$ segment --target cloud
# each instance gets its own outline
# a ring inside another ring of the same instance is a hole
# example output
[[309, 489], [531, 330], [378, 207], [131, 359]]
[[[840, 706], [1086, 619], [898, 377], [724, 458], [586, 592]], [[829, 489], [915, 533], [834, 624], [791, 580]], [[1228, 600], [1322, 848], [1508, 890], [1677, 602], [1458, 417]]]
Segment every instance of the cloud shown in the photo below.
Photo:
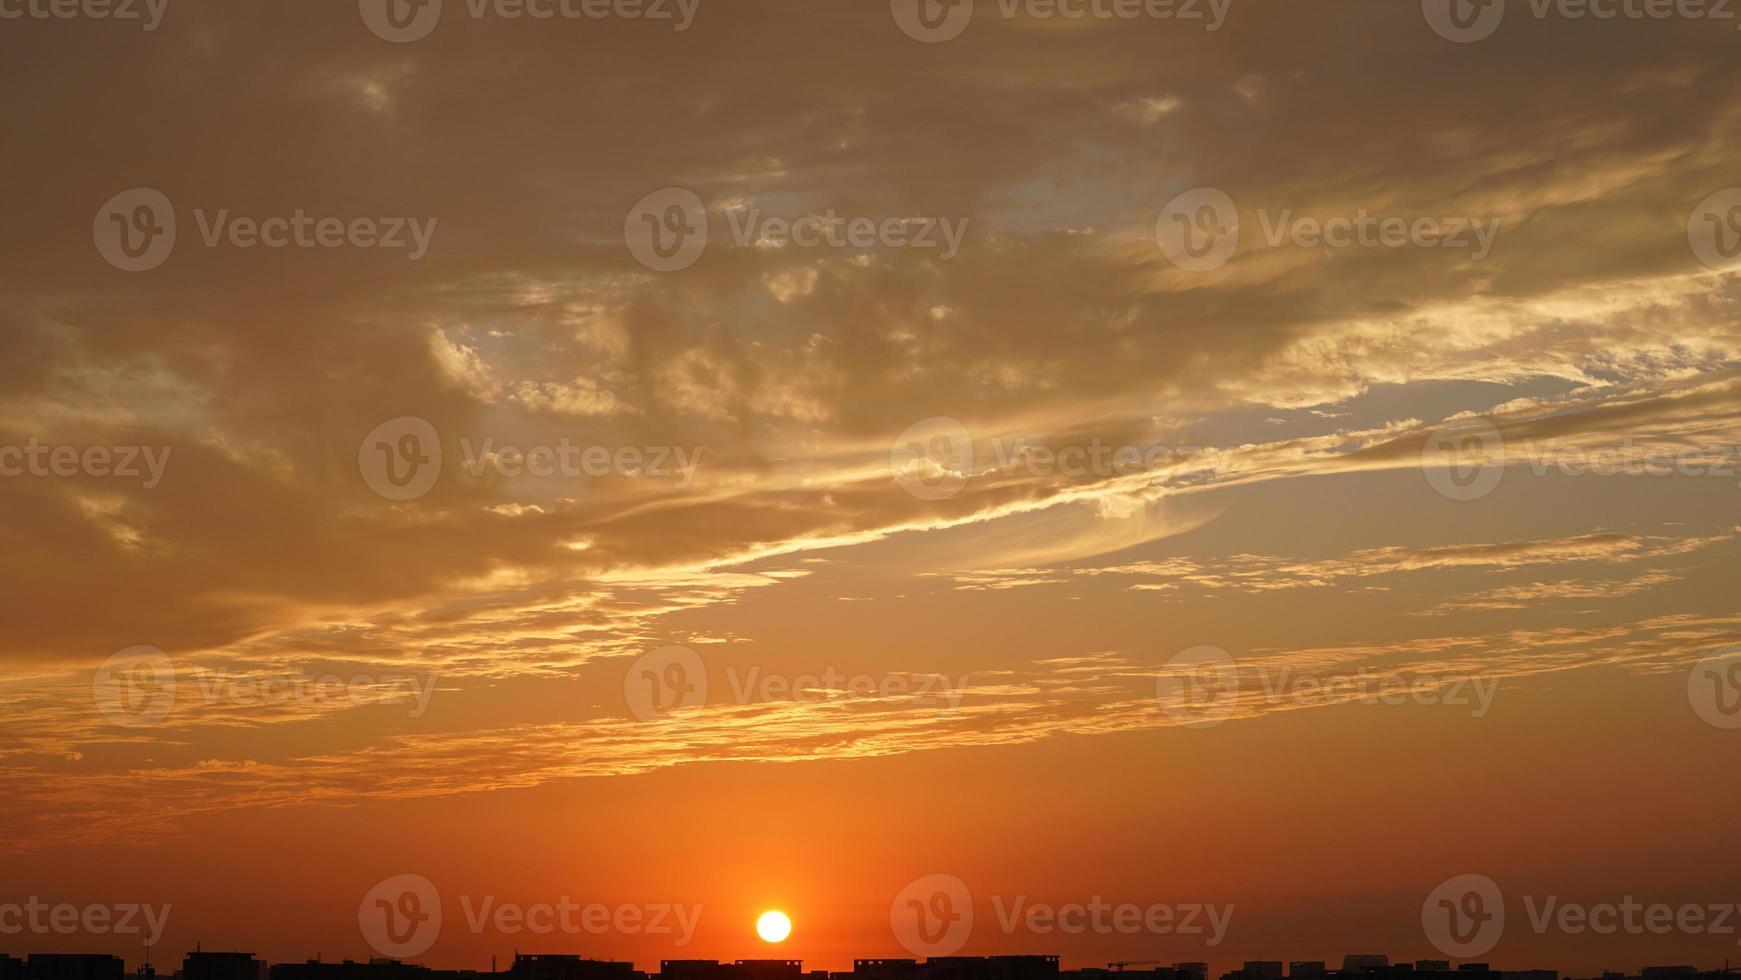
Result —
[[[1736, 278], [1702, 266], [1686, 239], [1693, 206], [1733, 181], [1740, 110], [1718, 97], [1740, 74], [1729, 33], [1692, 20], [1646, 25], [1509, 23], [1469, 64], [1404, 2], [1251, 0], [1216, 33], [1145, 22], [1063, 30], [990, 18], [943, 52], [903, 36], [882, 4], [722, 3], [681, 36], [629, 22], [538, 23], [453, 17], [425, 42], [384, 45], [342, 4], [263, 12], [218, 0], [182, 0], [149, 42], [100, 29], [34, 32], [31, 58], [9, 61], [14, 131], [86, 133], [0, 158], [15, 196], [0, 234], [0, 445], [172, 447], [164, 482], [152, 489], [87, 475], [0, 479], [4, 816], [14, 842], [61, 818], [75, 837], [160, 806], [163, 833], [194, 811], [470, 791], [732, 758], [848, 758], [1149, 727], [1159, 711], [1134, 665], [1094, 660], [1045, 630], [1023, 637], [1019, 663], [950, 717], [894, 705], [727, 710], [653, 745], [613, 721], [536, 711], [560, 684], [609, 698], [608, 664], [687, 635], [755, 644], [795, 617], [828, 626], [869, 609], [918, 634], [1012, 592], [1071, 622], [1071, 602], [1148, 602], [1140, 616], [1202, 596], [1322, 596], [1324, 619], [1359, 623], [1376, 588], [1423, 613], [1368, 647], [1321, 632], [1287, 652], [1309, 660], [1418, 655], [1426, 666], [1530, 674], [1593, 664], [1667, 664], [1731, 629], [1709, 607], [1733, 523], [1733, 480], [1673, 476], [1622, 502], [1611, 480], [1546, 516], [1520, 509], [1474, 529], [1474, 506], [1426, 520], [1385, 481], [1420, 471], [1430, 436], [1447, 420], [1490, 416], [1503, 438], [1508, 487], [1594, 452], [1723, 461], [1740, 444]], [[446, 730], [386, 723], [393, 704], [193, 705], [167, 730], [118, 732], [93, 713], [89, 673], [111, 652], [145, 642], [188, 667], [263, 678], [288, 669], [429, 675], [483, 706]], [[957, 258], [913, 250], [737, 247], [722, 223], [740, 205], [790, 219], [818, 213], [972, 220]], [[439, 218], [429, 252], [206, 247], [195, 214]], [[1499, 222], [1491, 256], [1444, 248], [1269, 246], [1260, 229], [1283, 212], [1318, 219], [1361, 214]], [[637, 476], [521, 478], [463, 466], [465, 446], [542, 446], [702, 449], [692, 484]], [[171, 198], [183, 229], [171, 259], [152, 273], [119, 274], [92, 250], [92, 212], [119, 190], [147, 185]], [[634, 202], [671, 185], [693, 189], [722, 225], [692, 269], [656, 275], [621, 240]], [[1241, 247], [1223, 269], [1195, 274], [1170, 265], [1154, 241], [1160, 208], [1193, 187], [1222, 188], [1240, 209]], [[979, 465], [958, 497], [919, 501], [891, 478], [890, 443], [917, 419], [957, 418], [975, 437]], [[447, 458], [428, 495], [392, 502], [371, 491], [358, 468], [363, 436], [404, 416], [428, 421]], [[1038, 446], [1169, 446], [1182, 450], [1131, 473], [999, 466], [992, 439]], [[1324, 511], [1250, 545], [1252, 527], [1329, 486], [1371, 510]], [[1643, 626], [1560, 618], [1624, 600]], [[260, 734], [270, 752], [225, 749], [238, 727]], [[947, 612], [911, 600], [946, 585]]]

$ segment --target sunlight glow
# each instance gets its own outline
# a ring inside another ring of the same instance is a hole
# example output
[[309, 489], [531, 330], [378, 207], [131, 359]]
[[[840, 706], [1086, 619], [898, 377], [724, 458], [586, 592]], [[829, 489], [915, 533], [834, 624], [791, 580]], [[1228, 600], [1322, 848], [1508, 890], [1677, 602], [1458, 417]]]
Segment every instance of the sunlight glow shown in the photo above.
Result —
[[777, 943], [784, 941], [790, 935], [792, 926], [789, 917], [784, 913], [776, 910], [763, 913], [759, 918], [756, 925], [756, 930], [759, 937], [766, 942]]

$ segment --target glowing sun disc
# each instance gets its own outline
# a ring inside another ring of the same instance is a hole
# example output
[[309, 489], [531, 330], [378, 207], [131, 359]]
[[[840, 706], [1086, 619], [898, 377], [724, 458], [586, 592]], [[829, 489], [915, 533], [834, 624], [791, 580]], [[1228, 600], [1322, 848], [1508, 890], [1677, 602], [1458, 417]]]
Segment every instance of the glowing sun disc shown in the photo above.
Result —
[[789, 917], [781, 911], [769, 911], [762, 914], [757, 921], [756, 930], [758, 935], [764, 942], [777, 943], [784, 941], [790, 935], [792, 926]]

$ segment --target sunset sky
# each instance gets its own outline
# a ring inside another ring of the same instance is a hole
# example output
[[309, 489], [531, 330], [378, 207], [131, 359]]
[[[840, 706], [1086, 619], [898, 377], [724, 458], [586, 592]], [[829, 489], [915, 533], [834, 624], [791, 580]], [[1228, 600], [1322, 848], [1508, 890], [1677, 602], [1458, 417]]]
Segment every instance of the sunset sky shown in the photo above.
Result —
[[[1447, 878], [1488, 875], [1508, 899], [1506, 935], [1481, 961], [1569, 973], [1741, 959], [1736, 933], [1596, 935], [1533, 928], [1524, 902], [1740, 903], [1741, 669], [1716, 669], [1741, 637], [1741, 280], [1728, 272], [1741, 224], [1741, 18], [1594, 16], [1516, 0], [1447, 20], [1466, 0], [1193, 0], [1149, 5], [980, 0], [968, 20], [930, 20], [930, 0], [676, 0], [598, 16], [512, 17], [492, 0], [437, 1], [407, 27], [377, 0], [135, 0], [140, 22], [0, 1], [0, 179], [0, 902], [171, 904], [153, 962], [173, 966], [195, 943], [283, 960], [374, 956], [358, 906], [385, 879], [421, 875], [438, 888], [445, 923], [420, 963], [481, 969], [520, 950], [635, 960], [776, 956], [841, 970], [856, 956], [906, 956], [890, 908], [914, 880], [952, 874], [971, 891], [976, 924], [961, 953], [1059, 953], [1070, 968], [1122, 960], [1444, 958], [1422, 927], [1423, 902]], [[1003, 929], [997, 910], [1023, 902], [1234, 906], [1225, 937]], [[692, 942], [636, 929], [534, 936], [466, 922], [485, 896], [495, 903], [702, 907]], [[0, 934], [0, 952], [143, 952], [137, 935]], [[233, 222], [296, 224], [307, 234], [271, 248]], [[790, 940], [764, 944], [753, 924], [769, 908], [792, 916]], [[659, 236], [701, 224], [705, 249], [674, 255]]]

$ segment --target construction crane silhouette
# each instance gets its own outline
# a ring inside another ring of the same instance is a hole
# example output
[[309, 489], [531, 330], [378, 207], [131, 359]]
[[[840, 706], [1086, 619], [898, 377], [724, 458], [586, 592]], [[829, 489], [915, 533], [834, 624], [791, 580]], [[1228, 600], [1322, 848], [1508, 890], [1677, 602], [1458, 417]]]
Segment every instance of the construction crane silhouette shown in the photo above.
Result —
[[1108, 963], [1107, 966], [1117, 972], [1123, 972], [1127, 967], [1149, 965], [1160, 965], [1163, 961], [1157, 960], [1144, 960], [1142, 961], [1120, 961]]

